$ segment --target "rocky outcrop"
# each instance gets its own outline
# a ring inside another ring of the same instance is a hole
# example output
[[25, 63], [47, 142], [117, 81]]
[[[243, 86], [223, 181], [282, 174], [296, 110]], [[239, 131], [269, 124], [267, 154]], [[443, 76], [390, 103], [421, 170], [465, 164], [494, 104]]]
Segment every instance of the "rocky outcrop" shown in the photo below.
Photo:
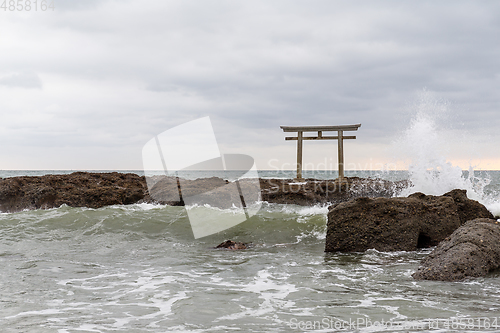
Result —
[[232, 182], [216, 177], [206, 178], [202, 178], [194, 180], [183, 179], [174, 177], [162, 177], [154, 183], [147, 179], [150, 190], [150, 196], [155, 202], [172, 205], [208, 205], [223, 209], [227, 209], [233, 207], [241, 207], [243, 203], [247, 206], [261, 200], [259, 184], [259, 179], [243, 179], [236, 182]]
[[337, 179], [333, 180], [327, 180], [307, 179], [302, 182], [298, 182], [291, 179], [260, 179], [260, 186], [262, 190], [262, 200], [268, 202], [284, 204], [309, 205], [344, 202], [354, 198], [363, 197], [385, 197], [389, 198], [398, 194], [409, 185], [408, 181], [393, 181], [353, 177], [349, 177], [340, 182]]
[[459, 281], [469, 277], [480, 277], [485, 276], [489, 273], [500, 268], [500, 222], [494, 219], [489, 219], [483, 218], [469, 221], [459, 228], [448, 238], [439, 244], [428, 257], [423, 260], [420, 267], [413, 275], [414, 279], [421, 280]]
[[44, 209], [58, 207], [64, 204], [74, 207], [82, 207], [97, 208], [110, 205], [123, 204], [132, 204], [144, 199], [147, 191], [144, 178], [132, 173], [125, 174], [116, 172], [110, 173], [98, 173], [77, 172], [67, 175], [48, 175], [36, 177], [16, 177], [0, 179], [0, 212], [15, 212], [30, 209]]
[[[379, 197], [391, 197], [398, 193], [409, 184], [405, 181], [396, 182], [381, 180], [354, 178], [345, 178], [343, 182], [336, 180], [324, 180], [308, 179], [301, 182], [297, 182], [291, 179], [240, 179], [238, 185], [247, 196], [245, 201], [247, 205], [258, 200], [266, 201], [270, 203], [289, 204], [308, 206], [312, 205], [343, 202], [360, 196]], [[174, 204], [182, 198], [195, 198], [197, 204], [207, 204], [221, 208], [229, 208], [240, 202], [240, 191], [228, 181], [215, 177], [192, 180], [180, 179], [162, 176], [147, 180], [149, 185], [151, 198], [162, 203]], [[260, 198], [254, 197], [247, 197], [251, 193], [260, 193]]]
[[163, 204], [176, 205], [185, 205], [183, 197], [189, 197], [198, 196], [199, 205], [214, 203], [210, 201], [217, 195], [209, 195], [214, 191], [219, 192], [224, 191], [224, 187], [229, 182], [217, 177], [205, 178], [193, 180], [182, 179], [175, 177], [160, 176], [155, 178], [153, 183], [149, 177], [147, 180], [149, 187], [149, 197], [151, 201]]
[[452, 198], [457, 206], [457, 212], [459, 216], [462, 223], [463, 224], [467, 221], [482, 217], [489, 218], [493, 218], [493, 215], [486, 209], [484, 205], [474, 200], [468, 199], [466, 190], [455, 189], [443, 195], [448, 196]]
[[381, 251], [410, 251], [436, 245], [451, 234], [470, 218], [493, 218], [492, 214], [481, 204], [473, 200], [468, 199], [464, 190], [454, 190], [442, 196], [433, 196], [416, 193], [406, 198], [358, 198], [329, 207], [325, 252], [337, 251], [356, 252], [374, 249]]
[[74, 172], [66, 175], [49, 175], [33, 177], [16, 177], [0, 179], [0, 212], [13, 212], [29, 209], [42, 209], [58, 207], [64, 204], [74, 207], [84, 207], [97, 208], [109, 205], [143, 202], [177, 205], [196, 203], [201, 205], [206, 204], [222, 208], [227, 208], [244, 204], [249, 205], [258, 200], [284, 204], [310, 205], [343, 202], [360, 196], [379, 197], [390, 197], [398, 193], [409, 184], [405, 181], [395, 182], [371, 179], [347, 178], [342, 182], [335, 180], [323, 180], [309, 179], [299, 183], [291, 179], [243, 179], [236, 183], [215, 177], [192, 180], [164, 176], [142, 177], [135, 174]]

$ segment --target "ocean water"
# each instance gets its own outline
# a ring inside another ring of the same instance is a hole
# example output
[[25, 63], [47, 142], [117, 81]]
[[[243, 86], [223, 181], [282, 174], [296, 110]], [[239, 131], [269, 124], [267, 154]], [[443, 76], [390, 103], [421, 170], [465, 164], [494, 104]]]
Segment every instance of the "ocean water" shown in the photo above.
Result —
[[[0, 327], [2, 332], [373, 332], [500, 332], [500, 272], [494, 272], [485, 277], [455, 283], [413, 280], [411, 275], [432, 249], [409, 252], [324, 253], [328, 208], [324, 206], [307, 207], [264, 203], [258, 212], [248, 220], [222, 232], [198, 239], [194, 238], [186, 208], [144, 204], [105, 207], [98, 209], [62, 207], [52, 209], [0, 214]], [[496, 215], [500, 215], [500, 171], [463, 170], [453, 165], [444, 152], [457, 140], [456, 134], [446, 137], [436, 117], [445, 109], [424, 93], [407, 127], [395, 141], [396, 159], [407, 162], [407, 171], [347, 171], [346, 175], [394, 180], [407, 179], [413, 184], [402, 195], [418, 192], [439, 195], [456, 188], [466, 189], [469, 197], [481, 202]], [[228, 239], [252, 243], [250, 249], [239, 251], [213, 249], [216, 245]], [[189, 179], [213, 176], [232, 179], [235, 173], [227, 172], [188, 171], [179, 175]], [[15, 171], [0, 171], [0, 177], [69, 173], [73, 171]], [[294, 178], [294, 171], [261, 170], [258, 176], [266, 178]], [[204, 206], [192, 208], [208, 218], [233, 212]], [[304, 171], [305, 178], [335, 179], [337, 172]]]
[[[263, 203], [259, 212], [247, 221], [221, 233], [194, 240], [185, 208], [145, 204], [106, 207], [98, 209], [63, 207], [53, 209], [0, 214], [0, 322], [3, 332], [316, 332], [368, 332], [391, 331], [416, 332], [466, 332], [500, 331], [500, 271], [481, 278], [455, 283], [412, 280], [411, 275], [431, 249], [414, 252], [385, 253], [372, 250], [362, 253], [324, 253], [327, 206], [306, 207]], [[454, 181], [483, 199], [493, 210], [500, 201], [500, 172], [475, 172], [472, 178], [466, 170]], [[212, 248], [226, 239], [252, 243], [251, 249], [240, 251], [221, 250]], [[416, 177], [408, 172], [374, 173], [366, 171], [349, 175], [381, 177], [391, 179]], [[262, 171], [261, 177], [293, 177], [293, 172]], [[10, 171], [0, 173], [0, 177], [28, 174], [33, 175], [53, 173], [49, 171], [28, 172]], [[335, 177], [333, 173], [312, 172], [306, 177], [325, 178]], [[429, 178], [442, 191], [439, 182], [443, 175], [431, 172]], [[218, 209], [198, 206], [208, 214], [218, 214]], [[206, 176], [204, 171], [189, 177]]]

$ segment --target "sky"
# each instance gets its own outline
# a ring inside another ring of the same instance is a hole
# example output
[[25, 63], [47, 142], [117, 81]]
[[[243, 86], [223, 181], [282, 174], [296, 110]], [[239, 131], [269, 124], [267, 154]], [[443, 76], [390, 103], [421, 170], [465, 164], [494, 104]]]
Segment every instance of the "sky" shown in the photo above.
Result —
[[[221, 154], [238, 153], [253, 156], [258, 169], [295, 169], [296, 141], [286, 141], [280, 126], [363, 124], [356, 133], [357, 139], [344, 142], [346, 169], [404, 168], [434, 150], [447, 162], [465, 169], [470, 165], [483, 170], [500, 169], [500, 42], [500, 1], [395, 1], [275, 0], [271, 1], [207, 0], [121, 0], [53, 0], [54, 8], [26, 11], [26, 1], [20, 1], [21, 9], [0, 8], [0, 170], [141, 170], [143, 146], [158, 134], [190, 121], [209, 116]], [[305, 141], [304, 169], [337, 169], [337, 141]]]

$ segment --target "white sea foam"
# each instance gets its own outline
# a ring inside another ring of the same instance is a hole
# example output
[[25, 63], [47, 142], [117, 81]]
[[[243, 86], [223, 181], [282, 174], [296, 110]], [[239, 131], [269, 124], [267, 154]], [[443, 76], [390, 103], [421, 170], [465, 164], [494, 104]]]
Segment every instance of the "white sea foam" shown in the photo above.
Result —
[[259, 271], [252, 282], [242, 286], [241, 290], [246, 292], [258, 294], [258, 298], [262, 300], [258, 308], [254, 309], [250, 308], [242, 307], [243, 311], [238, 312], [218, 318], [218, 320], [238, 320], [249, 316], [252, 317], [260, 317], [276, 311], [276, 309], [283, 309], [292, 308], [296, 303], [292, 301], [286, 300], [287, 296], [294, 292], [298, 291], [295, 285], [286, 282], [287, 276], [282, 278], [283, 282], [279, 282], [280, 278], [273, 276], [269, 271], [269, 269], [274, 267], [269, 267], [269, 268]]
[[437, 120], [444, 117], [448, 112], [448, 103], [437, 100], [425, 90], [421, 95], [418, 103], [414, 108], [414, 115], [408, 127], [394, 144], [396, 150], [408, 165], [409, 178], [412, 184], [399, 195], [407, 196], [413, 193], [420, 192], [430, 195], [441, 195], [454, 189], [463, 189], [467, 191], [467, 196], [484, 204], [494, 213], [499, 211], [500, 203], [485, 194], [485, 188], [490, 183], [490, 179], [475, 177], [473, 166], [469, 167], [468, 173], [464, 174], [461, 168], [452, 164], [447, 155], [457, 138], [449, 134], [451, 130], [438, 126]]
[[30, 316], [37, 316], [50, 315], [54, 315], [62, 313], [62, 311], [58, 309], [42, 309], [44, 310], [33, 311], [29, 311], [21, 312], [15, 315], [5, 317], [5, 319], [10, 319], [19, 317]]
[[306, 182], [291, 182], [293, 183], [288, 183], [288, 185], [305, 185], [308, 183]]
[[262, 209], [272, 213], [277, 211], [289, 215], [309, 216], [320, 215], [326, 215], [328, 212], [328, 205], [323, 204], [319, 204], [312, 206], [303, 206], [287, 204], [286, 205], [282, 204], [269, 203], [265, 202], [266, 203], [262, 205]]
[[[154, 203], [134, 203], [136, 204], [126, 205], [115, 205], [109, 206], [110, 208], [119, 209], [125, 211], [145, 211], [162, 209], [167, 208], [172, 206], [162, 204]], [[103, 207], [104, 209], [108, 207]]]
[[301, 207], [296, 210], [296, 213], [300, 215], [326, 215], [328, 212], [328, 206], [326, 205], [313, 205], [315, 206], [311, 206]]
[[[490, 212], [495, 216], [500, 216], [500, 202], [492, 202], [494, 203], [489, 203], [485, 205]], [[500, 219], [499, 220], [500, 222]]]

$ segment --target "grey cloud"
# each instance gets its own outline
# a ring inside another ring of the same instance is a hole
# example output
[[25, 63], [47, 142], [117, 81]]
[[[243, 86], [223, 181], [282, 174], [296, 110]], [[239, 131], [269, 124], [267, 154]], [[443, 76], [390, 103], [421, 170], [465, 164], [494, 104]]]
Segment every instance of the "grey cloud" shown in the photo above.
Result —
[[72, 0], [49, 0], [46, 2], [50, 3], [53, 2], [57, 10], [66, 10], [71, 11], [84, 10], [95, 9], [100, 5], [104, 3], [111, 1], [109, 0]]
[[30, 72], [20, 72], [22, 73], [17, 73], [5, 75], [0, 75], [0, 85], [11, 87], [31, 88], [42, 89], [42, 81], [36, 73]]
[[[88, 105], [76, 99], [61, 102], [70, 120], [80, 125], [82, 142], [92, 141], [90, 136], [99, 137], [103, 145], [138, 144], [167, 128], [199, 116], [210, 115], [219, 131], [218, 138], [225, 143], [268, 144], [267, 137], [256, 135], [257, 131], [280, 132], [279, 125], [363, 123], [362, 134], [372, 142], [387, 142], [408, 120], [407, 105], [424, 86], [451, 103], [456, 123], [464, 122], [478, 132], [487, 132], [500, 127], [500, 118], [495, 116], [500, 106], [500, 47], [496, 40], [500, 34], [499, 3], [492, 1], [479, 2], [459, 1], [423, 1], [413, 2], [391, 1], [261, 1], [244, 2], [228, 1], [81, 1], [59, 0], [52, 17], [39, 15], [22, 24], [27, 33], [14, 36], [23, 43], [21, 60], [19, 48], [0, 48], [0, 61], [5, 68], [20, 73], [27, 67], [63, 82], [80, 82], [78, 89], [98, 82], [109, 88], [108, 95], [88, 95]], [[33, 73], [0, 79], [1, 86], [12, 86], [14, 81], [20, 86], [42, 88], [40, 78]]]

